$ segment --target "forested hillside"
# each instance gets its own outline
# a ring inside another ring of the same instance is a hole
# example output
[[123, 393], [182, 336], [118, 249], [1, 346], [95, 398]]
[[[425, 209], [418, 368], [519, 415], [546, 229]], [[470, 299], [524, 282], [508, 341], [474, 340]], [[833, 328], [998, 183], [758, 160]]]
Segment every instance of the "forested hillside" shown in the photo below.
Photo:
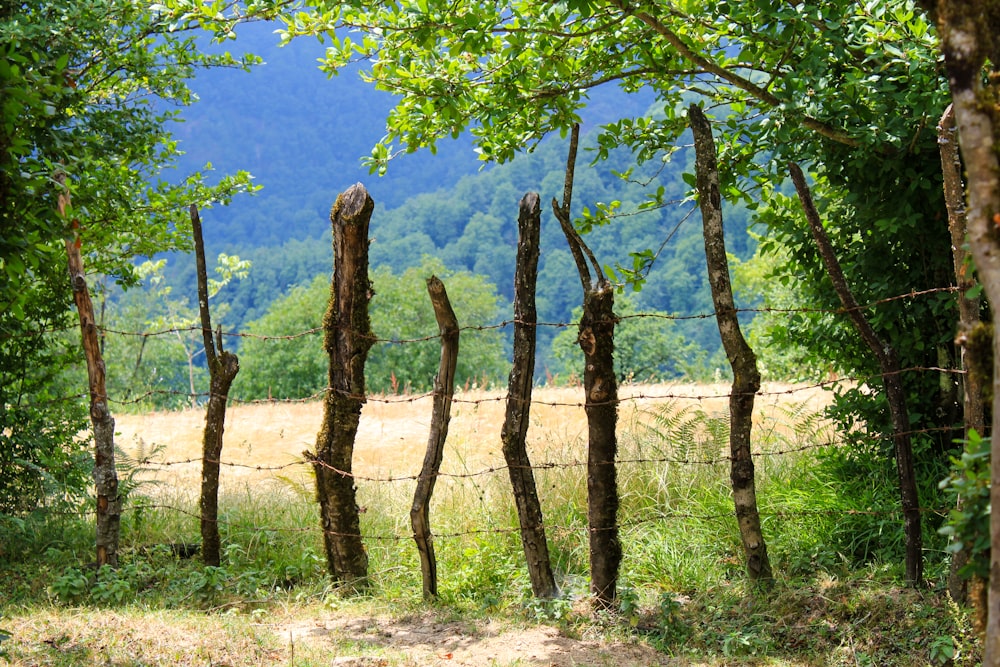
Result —
[[[236, 330], [265, 315], [274, 300], [331, 268], [328, 211], [337, 194], [355, 182], [363, 181], [375, 200], [371, 255], [373, 267], [391, 266], [397, 273], [420, 264], [424, 255], [439, 258], [447, 268], [483, 275], [507, 302], [512, 297], [518, 199], [528, 190], [542, 195], [544, 220], [539, 280], [539, 317], [544, 322], [567, 324], [582, 299], [575, 267], [548, 202], [562, 192], [567, 144], [553, 137], [508, 164], [494, 165], [480, 161], [467, 137], [445, 143], [434, 153], [428, 150], [398, 155], [383, 176], [370, 173], [362, 160], [384, 133], [385, 120], [394, 99], [361, 80], [354, 70], [329, 79], [316, 65], [324, 46], [304, 39], [280, 48], [271, 23], [240, 26], [238, 39], [228, 47], [261, 55], [265, 63], [250, 71], [216, 70], [201, 73], [192, 84], [200, 101], [183, 112], [184, 121], [177, 134], [184, 155], [180, 171], [196, 169], [210, 162], [219, 174], [248, 169], [262, 190], [204, 214], [210, 257], [221, 251], [252, 260], [250, 276], [225, 288], [219, 299], [230, 303], [226, 325]], [[647, 282], [632, 298], [634, 309], [689, 315], [711, 312], [698, 216], [691, 217], [694, 201], [682, 201], [690, 189], [681, 174], [692, 169], [686, 150], [625, 180], [614, 173], [627, 171], [633, 160], [623, 149], [615, 159], [578, 170], [576, 189], [577, 214], [616, 202], [613, 213], [622, 216], [611, 225], [596, 224], [586, 238], [601, 263], [634, 267], [630, 253], [654, 252], [657, 258], [646, 270]], [[593, 102], [582, 116], [586, 145], [593, 145], [593, 130], [624, 113], [657, 113], [651, 94], [627, 95], [610, 86], [592, 91]], [[713, 321], [698, 318], [676, 326], [664, 324], [703, 348], [705, 361], [719, 350]], [[175, 295], [194, 295], [193, 261], [182, 255], [169, 260], [165, 273]], [[745, 214], [734, 210], [728, 217], [732, 253], [743, 258], [752, 252]], [[541, 327], [539, 373], [566, 371], [550, 354], [549, 343], [561, 328]], [[666, 205], [638, 208], [662, 186]], [[506, 308], [497, 313], [500, 320], [511, 318]]]

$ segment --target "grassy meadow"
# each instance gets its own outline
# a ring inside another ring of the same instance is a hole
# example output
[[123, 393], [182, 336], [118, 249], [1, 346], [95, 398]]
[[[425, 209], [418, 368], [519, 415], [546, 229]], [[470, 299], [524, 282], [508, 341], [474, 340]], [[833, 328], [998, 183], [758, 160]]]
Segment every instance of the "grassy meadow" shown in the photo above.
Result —
[[896, 490], [862, 479], [847, 494], [831, 471], [840, 449], [820, 413], [830, 394], [818, 388], [764, 386], [754, 429], [760, 510], [777, 582], [765, 589], [746, 582], [730, 495], [725, 386], [635, 386], [623, 386], [619, 426], [620, 523], [623, 554], [619, 612], [594, 615], [587, 602], [586, 429], [579, 387], [537, 390], [528, 439], [552, 556], [564, 596], [550, 601], [532, 600], [500, 446], [503, 394], [481, 390], [456, 395], [446, 455], [431, 508], [441, 596], [433, 602], [422, 601], [419, 561], [410, 533], [409, 510], [429, 427], [430, 398], [410, 396], [374, 398], [365, 406], [357, 444], [355, 470], [370, 565], [370, 586], [360, 594], [344, 595], [327, 579], [310, 473], [301, 463], [301, 451], [311, 448], [323, 414], [319, 402], [235, 406], [227, 420], [220, 516], [224, 555], [221, 568], [205, 567], [189, 552], [199, 539], [197, 502], [202, 411], [118, 416], [121, 474], [126, 493], [120, 568], [94, 571], [89, 518], [51, 513], [0, 526], [0, 632], [0, 660], [15, 665], [556, 665], [831, 665], [972, 665], [980, 656], [969, 612], [951, 603], [943, 588], [948, 565], [939, 550], [927, 549], [927, 588], [904, 588], [900, 560], [892, 557], [900, 517], [891, 513]]

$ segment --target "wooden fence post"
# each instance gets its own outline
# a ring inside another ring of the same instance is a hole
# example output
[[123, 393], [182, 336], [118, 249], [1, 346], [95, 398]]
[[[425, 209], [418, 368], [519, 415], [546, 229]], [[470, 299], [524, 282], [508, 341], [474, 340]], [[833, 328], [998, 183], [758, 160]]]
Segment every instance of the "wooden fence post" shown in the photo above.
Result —
[[535, 299], [541, 220], [540, 199], [538, 193], [528, 193], [522, 198], [519, 208], [519, 239], [515, 277], [513, 359], [509, 380], [505, 419], [501, 432], [502, 446], [512, 486], [519, 519], [521, 537], [533, 593], [537, 598], [553, 598], [559, 594], [552, 570], [546, 538], [543, 517], [533, 472], [526, 448], [526, 438], [529, 422], [535, 360], [537, 315]]
[[324, 401], [324, 420], [317, 438], [316, 453], [305, 452], [304, 456], [312, 462], [316, 476], [317, 492], [329, 572], [333, 578], [351, 588], [358, 588], [366, 585], [368, 560], [360, 531], [360, 518], [352, 467], [353, 452], [362, 406], [366, 402], [364, 368], [368, 352], [373, 344], [368, 307], [372, 294], [368, 273], [368, 228], [374, 204], [365, 187], [358, 182], [337, 198], [330, 214], [333, 232], [334, 269], [329, 306], [324, 319], [325, 347], [329, 356], [328, 385]]
[[200, 527], [202, 539], [202, 557], [205, 565], [219, 566], [221, 562], [221, 543], [218, 522], [218, 495], [226, 411], [230, 388], [240, 369], [237, 355], [223, 349], [221, 331], [217, 336], [217, 341], [213, 342], [209, 303], [206, 260], [201, 222], [197, 207], [192, 204], [190, 210], [196, 257], [199, 309], [206, 357], [210, 378], [210, 389], [203, 440]]
[[[96, 560], [98, 568], [105, 565], [118, 566], [121, 502], [118, 491], [118, 478], [115, 464], [114, 435], [115, 422], [110, 412], [106, 387], [106, 369], [99, 340], [92, 301], [89, 294], [82, 258], [80, 240], [78, 236], [66, 240], [68, 267], [74, 299], [78, 311], [83, 347], [87, 364], [90, 401], [90, 414], [95, 440], [95, 462], [93, 474], [97, 499], [96, 514]], [[61, 188], [58, 197], [59, 214], [64, 218], [71, 206], [70, 195], [65, 182], [65, 174], [60, 172], [55, 177]], [[74, 219], [72, 223], [75, 233], [79, 223]]]
[[708, 120], [698, 105], [691, 105], [689, 112], [696, 154], [696, 179], [704, 230], [704, 240], [709, 280], [720, 336], [734, 376], [729, 403], [730, 409], [731, 482], [738, 525], [745, 556], [746, 569], [751, 580], [770, 582], [773, 576], [762, 531], [755, 490], [755, 474], [751, 443], [752, 415], [756, 394], [760, 387], [760, 378], [755, 355], [743, 336], [737, 316], [731, 284], [725, 245], [716, 148]]
[[[585, 408], [588, 424], [588, 461], [587, 468], [589, 541], [590, 545], [591, 592], [599, 609], [612, 609], [617, 596], [617, 583], [622, 555], [617, 520], [619, 503], [616, 474], [616, 458], [617, 450], [616, 429], [618, 404], [617, 381], [613, 367], [614, 331], [617, 321], [613, 311], [614, 291], [596, 259], [573, 226], [570, 213], [575, 165], [579, 139], [579, 126], [575, 125], [572, 131], [565, 179], [562, 205], [553, 198], [552, 206], [569, 245], [577, 267], [583, 290], [583, 315], [579, 324], [578, 343], [584, 353], [585, 365], [584, 378]], [[595, 273], [592, 279], [588, 260]]]
[[429, 516], [429, 505], [440, 469], [450, 421], [450, 411], [454, 394], [455, 374], [459, 349], [460, 329], [443, 282], [435, 276], [427, 278], [427, 288], [435, 313], [441, 338], [441, 352], [439, 370], [434, 382], [434, 399], [431, 426], [427, 448], [415, 491], [410, 513], [411, 525], [420, 556], [424, 598], [429, 599], [438, 596], [436, 562]]
[[922, 583], [923, 566], [921, 520], [910, 433], [911, 428], [905, 392], [902, 382], [900, 362], [895, 349], [880, 338], [865, 317], [851, 291], [823, 226], [801, 168], [793, 162], [789, 164], [790, 174], [801, 202], [820, 255], [847, 315], [863, 340], [877, 360], [880, 367], [891, 419], [901, 502], [904, 519], [905, 549], [905, 569], [907, 582], [915, 587]]

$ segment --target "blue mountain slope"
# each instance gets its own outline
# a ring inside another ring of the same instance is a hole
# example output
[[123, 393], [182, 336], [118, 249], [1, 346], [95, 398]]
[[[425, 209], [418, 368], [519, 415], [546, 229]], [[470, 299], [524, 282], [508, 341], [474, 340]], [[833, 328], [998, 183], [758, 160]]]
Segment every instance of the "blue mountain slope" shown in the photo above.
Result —
[[371, 176], [360, 161], [384, 134], [385, 117], [393, 103], [390, 96], [361, 81], [355, 71], [329, 78], [316, 67], [324, 48], [315, 41], [301, 40], [281, 49], [272, 24], [244, 25], [236, 42], [227, 46], [234, 52], [250, 51], [262, 57], [266, 63], [247, 73], [236, 69], [201, 72], [192, 86], [201, 100], [181, 113], [184, 121], [174, 130], [185, 156], [180, 166], [183, 171], [200, 168], [210, 162], [220, 174], [242, 169], [250, 171], [264, 190], [254, 198], [241, 198], [228, 209], [215, 211], [206, 230], [210, 244], [275, 245], [288, 239], [320, 235], [328, 225], [326, 214], [335, 195], [359, 180], [365, 183], [376, 200], [390, 207], [398, 206], [415, 191], [440, 187], [480, 168], [468, 141], [445, 142], [437, 156], [421, 153], [401, 157], [386, 178]]

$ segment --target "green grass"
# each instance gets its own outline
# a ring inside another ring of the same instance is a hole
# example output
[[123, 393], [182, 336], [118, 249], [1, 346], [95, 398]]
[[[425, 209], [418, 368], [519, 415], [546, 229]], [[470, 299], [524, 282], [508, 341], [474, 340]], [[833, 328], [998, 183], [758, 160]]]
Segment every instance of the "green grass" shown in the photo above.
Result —
[[[221, 498], [223, 566], [211, 569], [183, 555], [183, 546], [199, 542], [196, 498], [171, 489], [134, 485], [123, 520], [120, 568], [92, 569], [92, 527], [80, 517], [38, 514], [2, 524], [5, 546], [0, 552], [0, 638], [0, 655], [15, 665], [139, 664], [328, 665], [330, 653], [367, 655], [392, 665], [420, 664], [374, 636], [333, 633], [322, 642], [291, 642], [275, 628], [327, 617], [429, 618], [429, 623], [469, 622], [473, 636], [491, 623], [556, 626], [563, 636], [645, 645], [683, 665], [972, 665], [980, 651], [967, 612], [951, 604], [943, 590], [945, 563], [931, 546], [928, 590], [904, 589], [892, 545], [896, 526], [849, 516], [854, 534], [845, 539], [845, 511], [871, 499], [846, 497], [811, 444], [829, 436], [819, 418], [795, 408], [756, 428], [758, 495], [777, 581], [771, 588], [758, 588], [745, 580], [729, 492], [725, 416], [667, 409], [622, 428], [619, 476], [623, 548], [620, 613], [594, 616], [586, 603], [587, 569], [585, 470], [570, 465], [537, 471], [553, 562], [565, 598], [553, 601], [532, 600], [505, 473], [440, 480], [432, 505], [431, 522], [436, 536], [440, 599], [429, 604], [422, 601], [418, 556], [409, 534], [412, 482], [358, 483], [363, 527], [370, 559], [370, 586], [360, 594], [345, 597], [328, 581], [312, 489], [283, 478], [231, 492]], [[548, 449], [547, 460], [580, 460], [584, 449], [582, 442], [566, 442]]]

